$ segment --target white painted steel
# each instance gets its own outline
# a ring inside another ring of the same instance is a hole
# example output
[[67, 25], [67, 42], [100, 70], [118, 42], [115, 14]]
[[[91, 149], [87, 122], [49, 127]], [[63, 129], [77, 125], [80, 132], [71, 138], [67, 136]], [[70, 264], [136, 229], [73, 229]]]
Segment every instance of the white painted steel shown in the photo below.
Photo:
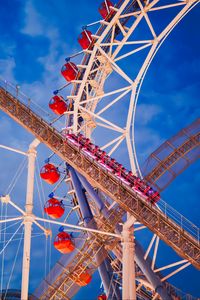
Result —
[[129, 299], [132, 300], [136, 300], [136, 291], [135, 264], [135, 260], [134, 239], [134, 229], [133, 225], [135, 221], [135, 218], [131, 216], [130, 218], [128, 215], [128, 220], [124, 223], [122, 233], [122, 299], [125, 300]]
[[30, 263], [30, 259], [31, 239], [31, 235], [33, 218], [32, 215], [33, 203], [34, 181], [34, 173], [35, 167], [36, 153], [35, 144], [34, 144], [30, 146], [28, 153], [28, 168], [27, 185], [26, 204], [25, 209], [26, 213], [24, 217], [24, 239], [23, 258], [22, 273], [21, 294], [21, 299], [23, 300], [27, 300], [28, 298], [29, 279]]
[[88, 228], [89, 227], [80, 226], [67, 223], [55, 221], [53, 220], [48, 220], [43, 218], [35, 217], [35, 220], [46, 222], [57, 225], [67, 227], [74, 229], [78, 229], [78, 230], [91, 232], [96, 233], [113, 237], [120, 239], [121, 239], [121, 235], [120, 234], [116, 234], [111, 232], [105, 232], [100, 230]]
[[[122, 6], [116, 10], [116, 13], [110, 22], [101, 21], [106, 27], [99, 38], [96, 39], [93, 50], [90, 50], [91, 55], [78, 92], [77, 96], [68, 96], [75, 99], [73, 132], [78, 132], [78, 111], [84, 109], [82, 105], [92, 101], [99, 101], [109, 95], [113, 95], [118, 91], [115, 89], [111, 92], [97, 96], [87, 94], [88, 98], [85, 100], [80, 102], [81, 96], [84, 90], [87, 86], [88, 76], [94, 72], [91, 68], [96, 58], [97, 49], [102, 55], [111, 65], [112, 69], [131, 84], [132, 93], [130, 97], [130, 103], [129, 112], [127, 116], [127, 123], [124, 132], [126, 132], [126, 142], [130, 165], [131, 168], [134, 173], [140, 173], [140, 169], [137, 160], [135, 145], [134, 128], [135, 117], [137, 100], [140, 89], [140, 85], [153, 58], [163, 41], [171, 30], [177, 25], [180, 20], [198, 1], [194, 0], [190, 1], [176, 1], [174, 4], [162, 5], [162, 1], [156, 0], [147, 3], [144, 6], [141, 1], [137, 0], [137, 1], [141, 10], [126, 14], [123, 13], [124, 8], [132, 1], [124, 1]], [[138, 52], [143, 50], [149, 47], [151, 47], [147, 54], [136, 77], [131, 79], [116, 63], [117, 61], [125, 59]], [[149, 17], [149, 12], [154, 11], [173, 9], [175, 7], [182, 7], [182, 8], [167, 26], [160, 32], [156, 33]], [[152, 40], [143, 40], [133, 41], [129, 40], [144, 18], [152, 36]], [[101, 112], [97, 113], [96, 112], [93, 105], [93, 110], [87, 109], [87, 113], [91, 115], [94, 120], [98, 119], [98, 115], [114, 105], [118, 100], [114, 98], [106, 107], [101, 109]], [[96, 126], [101, 126], [112, 130], [113, 131], [118, 131], [118, 126], [109, 125], [110, 121], [102, 117], [102, 123], [96, 122]], [[127, 45], [131, 45], [138, 44], [139, 47], [122, 55], [118, 56], [120, 51]], [[130, 26], [122, 26], [120, 20], [126, 17], [130, 17], [133, 16], [136, 18]], [[114, 39], [114, 31], [117, 25], [123, 36], [122, 40], [118, 41]], [[105, 37], [111, 31], [111, 38], [109, 42], [104, 42]], [[90, 136], [91, 133], [91, 129], [87, 127], [87, 123], [83, 127]], [[108, 52], [105, 52], [103, 47], [109, 46]], [[121, 146], [118, 144], [114, 149], [115, 151]], [[122, 99], [126, 95], [120, 95]], [[130, 125], [132, 122], [132, 129]]]
[[0, 148], [4, 149], [17, 153], [21, 154], [25, 156], [27, 156], [27, 153], [17, 149], [3, 145], [0, 145]]

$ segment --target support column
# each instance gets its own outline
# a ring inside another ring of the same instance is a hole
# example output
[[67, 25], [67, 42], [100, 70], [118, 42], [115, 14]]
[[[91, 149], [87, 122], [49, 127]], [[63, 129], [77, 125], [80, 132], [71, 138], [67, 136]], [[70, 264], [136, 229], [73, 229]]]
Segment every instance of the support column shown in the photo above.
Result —
[[[135, 252], [133, 257], [139, 267], [147, 278], [150, 283], [155, 290], [157, 292], [158, 292], [162, 299], [169, 300], [171, 300], [171, 298], [168, 294], [168, 293], [159, 276], [155, 273], [153, 271], [151, 268], [151, 262], [149, 259], [145, 261], [144, 256], [145, 254], [142, 248], [137, 240], [135, 240], [134, 250]], [[98, 195], [91, 185], [80, 173], [76, 172], [76, 173], [84, 188], [86, 189], [90, 196], [95, 202], [98, 208], [106, 219], [109, 214], [109, 213], [101, 199], [100, 199]], [[130, 217], [128, 213], [128, 221], [125, 223], [129, 222], [129, 226], [134, 223], [134, 218]], [[118, 255], [114, 249], [113, 251], [116, 256], [122, 261], [121, 256]], [[117, 223], [116, 226], [116, 232], [119, 233], [119, 227]]]
[[34, 142], [30, 145], [28, 153], [28, 169], [27, 184], [26, 203], [25, 208], [26, 214], [24, 217], [24, 240], [23, 259], [22, 274], [21, 295], [21, 300], [27, 300], [28, 298], [29, 277], [30, 265], [30, 259], [31, 239], [31, 235], [33, 218], [32, 214], [33, 204], [34, 179], [35, 162], [36, 156], [37, 153], [35, 148], [36, 148], [40, 141], [34, 140]]
[[134, 240], [133, 230], [133, 226], [130, 228], [126, 223], [123, 225], [122, 238], [122, 251], [123, 255], [122, 260], [123, 265], [122, 268], [122, 299], [125, 300], [136, 300], [136, 295], [135, 274], [135, 265], [134, 261], [135, 257]]
[[[76, 192], [76, 196], [77, 196], [80, 208], [83, 218], [85, 226], [91, 228], [96, 229], [96, 225], [95, 221], [91, 222], [93, 220], [93, 216], [90, 207], [86, 198], [85, 194], [82, 189], [81, 183], [74, 169], [70, 166], [68, 166], [68, 170], [69, 170], [72, 183]], [[105, 259], [102, 263], [102, 254], [100, 250], [96, 255], [95, 260], [96, 258], [96, 261], [99, 265], [98, 269], [104, 287], [109, 300], [112, 294], [113, 296], [112, 300], [119, 300], [120, 298], [120, 292], [118, 288], [119, 287], [114, 287], [111, 281], [111, 275], [112, 270], [109, 263], [107, 259]], [[99, 260], [101, 263], [99, 264]]]

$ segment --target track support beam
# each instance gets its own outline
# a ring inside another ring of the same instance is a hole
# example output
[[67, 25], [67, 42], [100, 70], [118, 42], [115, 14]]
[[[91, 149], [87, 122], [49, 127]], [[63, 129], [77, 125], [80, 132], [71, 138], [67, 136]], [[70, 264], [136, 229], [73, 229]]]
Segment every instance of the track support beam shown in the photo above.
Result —
[[134, 264], [135, 256], [134, 233], [134, 227], [129, 225], [131, 224], [128, 219], [128, 221], [123, 225], [122, 236], [122, 251], [123, 255], [122, 260], [123, 264], [122, 271], [122, 299], [125, 300], [129, 299], [130, 300], [136, 300], [136, 294], [135, 273], [135, 262]]

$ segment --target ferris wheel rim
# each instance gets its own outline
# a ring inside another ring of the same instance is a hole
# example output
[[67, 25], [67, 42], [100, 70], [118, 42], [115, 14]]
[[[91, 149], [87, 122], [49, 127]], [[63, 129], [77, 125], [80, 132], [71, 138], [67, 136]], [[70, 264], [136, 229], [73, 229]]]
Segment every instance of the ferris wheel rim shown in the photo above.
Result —
[[[136, 75], [138, 87], [137, 93], [135, 93], [133, 101], [133, 107], [131, 112], [132, 116], [132, 124], [130, 125], [128, 130], [126, 128], [126, 134], [122, 132], [121, 141], [119, 135], [119, 143], [116, 144], [116, 147], [113, 146], [111, 153], [120, 147], [122, 141], [124, 140], [126, 143], [126, 148], [128, 152], [129, 160], [131, 167], [134, 172], [138, 172], [141, 177], [141, 172], [137, 157], [136, 148], [134, 137], [135, 119], [136, 107], [141, 87], [143, 81], [147, 71], [155, 55], [166, 38], [169, 34], [179, 22], [186, 14], [183, 14], [181, 18], [173, 26], [168, 33], [163, 37], [159, 43], [155, 43], [155, 51], [153, 51], [152, 57], [149, 61], [147, 66], [140, 75], [140, 80]], [[79, 95], [75, 100], [75, 105], [73, 117], [76, 121], [76, 125], [78, 123], [78, 119], [80, 112], [78, 114], [78, 110], [88, 113], [90, 111], [91, 118], [97, 118], [96, 124], [98, 129], [99, 126], [107, 127], [109, 129], [110, 125], [114, 126], [112, 122], [112, 124], [108, 122], [104, 126], [99, 124], [106, 121], [103, 117], [102, 119], [95, 113], [97, 104], [96, 102], [96, 106], [93, 106], [93, 110], [88, 109], [88, 110], [84, 109], [81, 105], [81, 99]], [[94, 48], [91, 53], [91, 57], [93, 55], [92, 61], [94, 61], [96, 57], [97, 50], [101, 51], [100, 47], [94, 44]], [[189, 9], [189, 11], [200, 1], [191, 1], [190, 5], [194, 4], [194, 6]], [[130, 113], [131, 107], [129, 107], [129, 113], [128, 112], [126, 118], [128, 121], [128, 115]], [[85, 81], [84, 85], [82, 80], [83, 87], [82, 91], [87, 82]], [[86, 121], [85, 127], [88, 131], [88, 126]], [[153, 7], [152, 3], [160, 1], [156, 0], [151, 3], [151, 7]], [[112, 28], [114, 28], [116, 22], [113, 22]], [[82, 58], [84, 59], [89, 54], [87, 54]], [[86, 70], [91, 68], [87, 65]], [[107, 76], [104, 81], [105, 83], [107, 80]], [[70, 95], [68, 98], [73, 97], [73, 93], [71, 97]], [[106, 54], [102, 52], [101, 55]], [[120, 130], [115, 127], [117, 131]], [[97, 122], [98, 120], [103, 122]], [[181, 2], [186, 3], [183, 1], [179, 1]], [[99, 97], [95, 97], [97, 98], [102, 99]], [[139, 2], [141, 6], [141, 2], [139, 1]], [[91, 133], [91, 128], [89, 130]], [[105, 32], [103, 31], [102, 35]], [[108, 56], [105, 57], [108, 59]], [[87, 79], [88, 74], [85, 80]], [[127, 3], [130, 1], [126, 1]], [[103, 148], [105, 148], [104, 146], [103, 144]], [[120, 14], [119, 17], [120, 19]], [[153, 43], [152, 46], [153, 48]], [[89, 70], [88, 73], [89, 75]], [[128, 94], [128, 89], [127, 92]], [[129, 123], [130, 124], [130, 120]]]
[[[135, 127], [136, 109], [140, 93], [141, 88], [147, 72], [151, 65], [151, 64], [159, 49], [162, 45], [166, 39], [178, 24], [196, 5], [200, 3], [200, 0], [196, 2], [194, 2], [194, 5], [187, 10], [183, 16], [182, 16], [165, 36], [155, 51], [144, 73], [140, 82], [138, 90], [139, 90], [138, 94], [136, 95], [135, 102], [135, 107], [133, 115], [133, 125], [132, 136], [132, 140], [135, 140]], [[140, 166], [139, 165], [136, 152], [136, 145], [137, 144], [133, 143], [134, 152], [135, 154], [135, 158], [137, 169], [141, 178], [143, 177]]]

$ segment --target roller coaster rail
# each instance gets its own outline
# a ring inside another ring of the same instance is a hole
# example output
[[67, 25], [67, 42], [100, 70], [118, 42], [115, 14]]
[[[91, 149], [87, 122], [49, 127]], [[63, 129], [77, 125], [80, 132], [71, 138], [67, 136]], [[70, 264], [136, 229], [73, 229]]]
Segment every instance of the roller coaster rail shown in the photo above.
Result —
[[121, 182], [121, 180], [108, 172], [95, 161], [89, 158], [86, 154], [82, 153], [64, 137], [58, 131], [56, 127], [52, 128], [52, 120], [48, 113], [44, 115], [45, 120], [40, 115], [42, 110], [23, 94], [15, 87], [7, 82], [0, 80], [0, 108], [12, 118], [24, 127], [65, 161], [69, 163], [79, 172], [87, 178], [92, 185], [100, 188], [124, 209], [132, 214], [137, 220], [145, 225], [152, 231], [158, 235], [164, 242], [172, 247], [180, 256], [189, 261], [197, 268], [200, 269], [200, 251], [199, 228], [193, 224], [165, 202], [161, 200], [158, 207], [153, 206], [146, 202], [142, 196]]
[[[143, 168], [143, 174], [145, 179], [148, 183], [156, 188], [156, 190], [162, 191], [181, 173], [190, 165], [196, 160], [200, 158], [200, 148], [199, 144], [200, 134], [200, 118], [197, 118], [193, 123], [183, 129], [177, 134], [166, 141], [155, 151], [150, 155], [144, 164]], [[167, 151], [168, 155], [163, 154]]]

